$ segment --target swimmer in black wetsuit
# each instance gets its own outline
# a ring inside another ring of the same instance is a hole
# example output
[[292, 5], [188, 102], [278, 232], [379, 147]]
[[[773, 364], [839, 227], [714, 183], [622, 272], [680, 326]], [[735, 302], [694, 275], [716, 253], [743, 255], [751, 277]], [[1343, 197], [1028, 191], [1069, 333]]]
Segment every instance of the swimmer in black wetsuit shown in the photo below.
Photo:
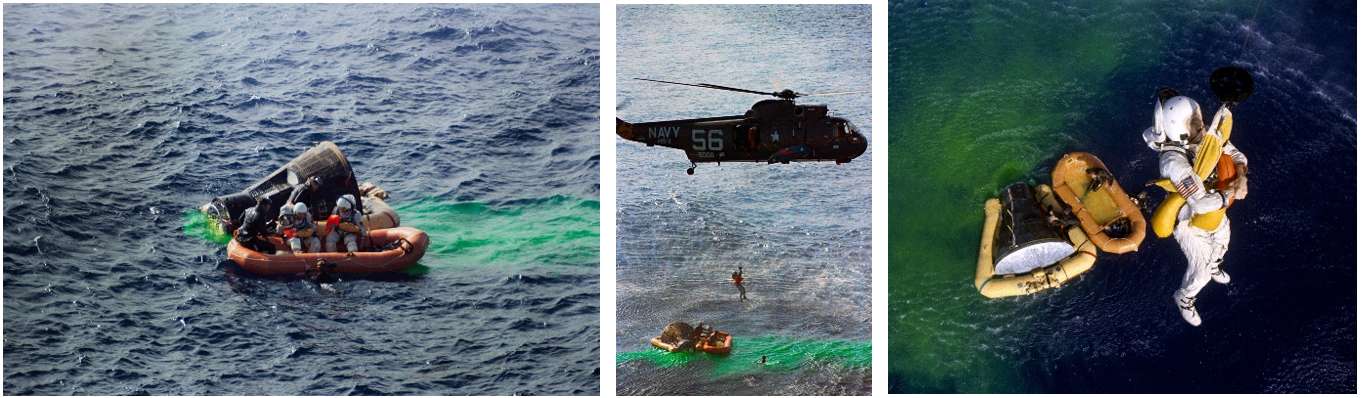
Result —
[[246, 210], [242, 217], [241, 226], [237, 229], [235, 239], [241, 246], [262, 254], [276, 254], [276, 247], [265, 238], [275, 223], [267, 218], [271, 203], [267, 197], [258, 197], [256, 206]]
[[[319, 285], [336, 283], [340, 280], [336, 276], [327, 270], [337, 268], [337, 263], [328, 263], [323, 259], [318, 258], [316, 265], [313, 269], [303, 271], [303, 276], [310, 279], [314, 283]], [[312, 271], [316, 273], [316, 275], [311, 275]]]

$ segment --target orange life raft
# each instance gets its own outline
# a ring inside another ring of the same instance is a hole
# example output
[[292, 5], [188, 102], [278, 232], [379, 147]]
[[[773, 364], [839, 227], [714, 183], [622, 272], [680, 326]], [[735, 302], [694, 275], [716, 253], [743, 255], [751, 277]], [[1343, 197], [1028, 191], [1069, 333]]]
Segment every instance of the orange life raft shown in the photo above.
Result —
[[696, 351], [706, 352], [712, 354], [727, 354], [731, 352], [732, 336], [726, 333], [719, 331], [714, 331], [718, 341], [714, 344], [710, 344], [709, 340], [701, 341], [696, 347]]
[[[1066, 155], [1057, 163], [1052, 173], [1052, 180], [1054, 192], [1077, 217], [1083, 230], [1100, 250], [1110, 253], [1119, 254], [1137, 250], [1146, 233], [1146, 220], [1135, 204], [1114, 179], [1093, 191], [1089, 191], [1092, 179], [1087, 172], [1094, 167], [1112, 175], [1105, 165], [1093, 155], [1079, 152]], [[1113, 237], [1106, 232], [1106, 227], [1123, 218], [1130, 221], [1130, 234], [1124, 237]]]
[[[292, 253], [287, 251], [288, 246], [278, 237], [269, 237], [270, 242], [281, 249], [281, 253], [270, 255], [257, 252], [242, 246], [234, 239], [228, 244], [228, 256], [244, 269], [260, 274], [298, 274], [314, 266], [319, 258], [338, 265], [330, 272], [345, 273], [379, 273], [405, 270], [422, 258], [429, 243], [427, 233], [409, 226], [369, 231], [359, 242], [360, 251], [349, 253], [330, 252], [324, 253]], [[368, 250], [375, 247], [385, 247], [390, 245], [390, 249], [376, 252]]]
[[[711, 345], [707, 339], [696, 344], [694, 351], [715, 354], [730, 354], [732, 346], [732, 336], [722, 331], [714, 331], [715, 335], [718, 336], [718, 342]], [[681, 348], [671, 343], [663, 342], [660, 337], [651, 338], [651, 344], [656, 347], [672, 353], [683, 351]]]

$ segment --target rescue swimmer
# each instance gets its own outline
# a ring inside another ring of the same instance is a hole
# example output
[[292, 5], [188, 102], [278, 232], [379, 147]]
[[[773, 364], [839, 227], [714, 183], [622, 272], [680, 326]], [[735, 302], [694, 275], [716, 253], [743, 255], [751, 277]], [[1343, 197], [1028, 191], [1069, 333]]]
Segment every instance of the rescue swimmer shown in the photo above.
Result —
[[1229, 141], [1232, 124], [1231, 103], [1222, 104], [1209, 126], [1205, 125], [1200, 107], [1196, 101], [1169, 88], [1160, 88], [1153, 125], [1143, 132], [1143, 138], [1149, 147], [1158, 153], [1160, 174], [1163, 179], [1156, 184], [1170, 192], [1155, 212], [1151, 224], [1156, 235], [1162, 238], [1171, 234], [1175, 238], [1188, 260], [1188, 266], [1179, 289], [1173, 293], [1173, 299], [1183, 319], [1193, 326], [1201, 325], [1201, 318], [1195, 305], [1197, 294], [1211, 281], [1227, 285], [1231, 278], [1222, 268], [1231, 235], [1231, 229], [1225, 211], [1235, 199], [1245, 199], [1248, 192], [1246, 156]]

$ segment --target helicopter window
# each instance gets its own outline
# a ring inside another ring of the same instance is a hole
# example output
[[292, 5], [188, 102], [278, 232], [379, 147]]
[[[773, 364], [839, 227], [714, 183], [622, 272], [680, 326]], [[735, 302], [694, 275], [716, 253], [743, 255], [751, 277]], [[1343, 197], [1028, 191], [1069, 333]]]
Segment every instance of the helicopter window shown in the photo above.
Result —
[[845, 127], [849, 135], [860, 135], [859, 130], [854, 124], [849, 121], [845, 121], [841, 123], [845, 126]]
[[837, 135], [840, 136], [846, 136], [847, 134], [846, 127], [846, 123], [838, 123], [837, 126]]
[[801, 107], [795, 107], [794, 111], [794, 115], [797, 116], [802, 116], [804, 109]]

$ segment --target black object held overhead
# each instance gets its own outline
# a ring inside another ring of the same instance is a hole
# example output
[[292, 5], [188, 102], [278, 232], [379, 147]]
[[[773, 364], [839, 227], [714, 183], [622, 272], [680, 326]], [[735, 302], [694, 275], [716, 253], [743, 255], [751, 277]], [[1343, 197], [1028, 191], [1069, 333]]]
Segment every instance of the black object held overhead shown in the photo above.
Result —
[[1237, 103], [1248, 99], [1254, 91], [1254, 82], [1249, 72], [1241, 68], [1230, 66], [1216, 69], [1210, 76], [1210, 87], [1215, 96], [1223, 103], [1232, 108]]

